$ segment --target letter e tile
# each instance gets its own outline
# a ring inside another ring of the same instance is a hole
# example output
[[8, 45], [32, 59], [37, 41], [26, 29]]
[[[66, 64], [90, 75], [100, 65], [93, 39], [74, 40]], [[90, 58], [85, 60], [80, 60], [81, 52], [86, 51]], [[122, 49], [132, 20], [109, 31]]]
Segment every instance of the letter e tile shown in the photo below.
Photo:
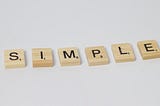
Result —
[[137, 44], [142, 57], [144, 60], [149, 59], [160, 58], [160, 51], [157, 41], [153, 40], [148, 40], [146, 41], [139, 41], [138, 44]]

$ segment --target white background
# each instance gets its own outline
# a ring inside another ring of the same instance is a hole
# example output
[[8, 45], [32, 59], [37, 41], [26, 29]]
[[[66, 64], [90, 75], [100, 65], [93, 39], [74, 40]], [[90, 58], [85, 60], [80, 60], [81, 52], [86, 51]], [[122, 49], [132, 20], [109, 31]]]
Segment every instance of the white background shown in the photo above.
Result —
[[[139, 53], [137, 46], [137, 42], [143, 40], [156, 40], [160, 43], [160, 0], [0, 0], [0, 78], [0, 106], [160, 106], [160, 59], [156, 59], [143, 61]], [[32, 68], [31, 51], [32, 48], [37, 48], [39, 47], [49, 47], [53, 49], [55, 62], [54, 67], [48, 68]], [[26, 52], [27, 65], [26, 68], [9, 70], [4, 68], [4, 58], [3, 53], [5, 49], [13, 49], [16, 48], [23, 48]], [[101, 46], [105, 46], [110, 58], [110, 64], [102, 66], [89, 67], [85, 55], [84, 48], [90, 46]], [[123, 63], [115, 63], [111, 49], [111, 45], [116, 43], [131, 43], [133, 46], [137, 60], [135, 62]], [[57, 49], [64, 47], [78, 47], [81, 55], [82, 63], [80, 66], [66, 67], [60, 67], [57, 51]]]

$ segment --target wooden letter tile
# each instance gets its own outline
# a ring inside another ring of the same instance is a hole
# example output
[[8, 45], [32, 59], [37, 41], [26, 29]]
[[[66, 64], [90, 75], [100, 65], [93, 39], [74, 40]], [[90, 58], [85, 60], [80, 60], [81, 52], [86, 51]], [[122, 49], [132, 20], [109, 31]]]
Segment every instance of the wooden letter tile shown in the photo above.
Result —
[[15, 49], [11, 50], [5, 50], [4, 53], [4, 58], [5, 68], [18, 68], [25, 67], [25, 61], [24, 50], [22, 49]]
[[109, 63], [109, 59], [105, 48], [104, 46], [99, 46], [95, 47], [89, 47], [85, 49], [86, 54], [89, 66], [104, 65]]
[[32, 59], [33, 67], [52, 67], [53, 66], [53, 62], [52, 49], [50, 48], [35, 48], [33, 49], [32, 50]]
[[128, 43], [123, 43], [121, 44], [113, 44], [112, 46], [112, 50], [115, 60], [117, 63], [122, 62], [126, 62], [135, 61], [135, 57], [134, 52], [132, 46]]
[[80, 59], [79, 52], [78, 54], [78, 49], [76, 48], [60, 48], [59, 50], [58, 48], [58, 53], [60, 61], [61, 66], [69, 66], [80, 65], [81, 64]]
[[138, 47], [142, 57], [144, 60], [149, 59], [160, 58], [160, 51], [157, 41], [153, 40], [148, 40], [146, 41], [142, 41], [138, 42]]

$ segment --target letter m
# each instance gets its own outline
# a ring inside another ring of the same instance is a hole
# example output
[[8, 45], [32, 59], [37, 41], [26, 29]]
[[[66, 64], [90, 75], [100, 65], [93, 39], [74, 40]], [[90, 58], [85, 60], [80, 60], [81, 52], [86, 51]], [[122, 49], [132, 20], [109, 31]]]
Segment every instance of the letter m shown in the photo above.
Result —
[[66, 57], [71, 58], [73, 58], [71, 57], [75, 58], [75, 54], [74, 50], [71, 50], [70, 53], [67, 53], [67, 51], [63, 51], [64, 58], [68, 58]]

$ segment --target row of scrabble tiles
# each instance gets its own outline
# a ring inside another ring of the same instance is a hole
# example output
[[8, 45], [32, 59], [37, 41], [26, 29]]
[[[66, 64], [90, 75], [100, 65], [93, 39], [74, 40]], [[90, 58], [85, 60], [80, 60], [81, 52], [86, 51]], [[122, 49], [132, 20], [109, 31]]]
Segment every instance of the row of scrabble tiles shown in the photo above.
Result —
[[[104, 65], [109, 63], [109, 58], [106, 50], [104, 46], [98, 46], [94, 47], [89, 47], [85, 48], [85, 51], [89, 66]], [[32, 49], [32, 61], [33, 67], [52, 67], [54, 64], [52, 50], [51, 48], [36, 48]], [[129, 62], [134, 61], [136, 60], [135, 56], [134, 51], [131, 44], [127, 43], [123, 43], [119, 44], [113, 44], [112, 47], [112, 51], [116, 62]], [[25, 62], [26, 62], [25, 58], [25, 54], [23, 49], [14, 49], [12, 50], [5, 50], [4, 53], [4, 58], [5, 68], [15, 68], [24, 67], [26, 66]], [[80, 54], [79, 56], [78, 48], [72, 48], [62, 48], [58, 49], [58, 53], [61, 66], [71, 66], [80, 65], [81, 63]], [[146, 41], [141, 41], [137, 43], [140, 53], [143, 59], [145, 60], [147, 59], [160, 58], [160, 50], [158, 44], [156, 40], [148, 40]]]

